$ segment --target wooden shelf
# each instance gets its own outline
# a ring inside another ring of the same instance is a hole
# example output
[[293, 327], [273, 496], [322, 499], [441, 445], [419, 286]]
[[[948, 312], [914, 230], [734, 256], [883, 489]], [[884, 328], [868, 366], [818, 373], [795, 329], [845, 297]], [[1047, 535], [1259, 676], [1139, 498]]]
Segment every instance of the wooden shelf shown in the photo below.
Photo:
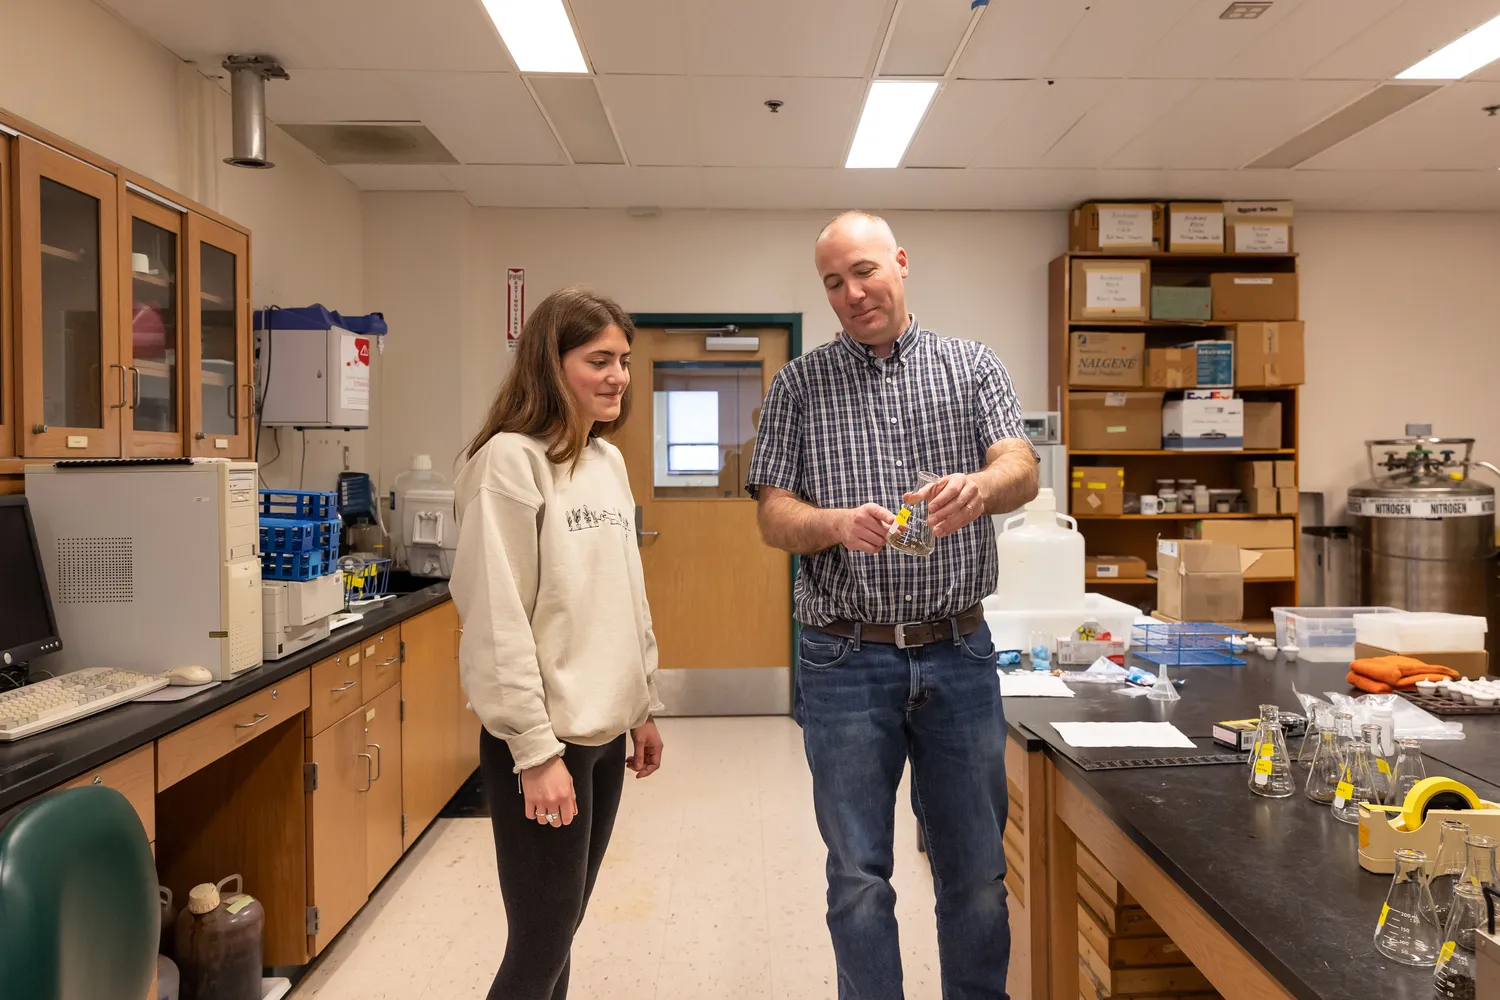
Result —
[[1109, 586], [1136, 585], [1156, 585], [1157, 579], [1149, 577], [1142, 577], [1138, 578], [1102, 578], [1098, 579], [1088, 578], [1085, 582], [1086, 586], [1102, 585]]
[[1277, 253], [1239, 253], [1233, 252], [1197, 253], [1158, 251], [1102, 250], [1100, 251], [1069, 251], [1068, 256], [1077, 258], [1098, 259], [1164, 259], [1187, 260], [1256, 260], [1297, 259], [1297, 252]]
[[1277, 449], [1207, 450], [1184, 451], [1180, 450], [1115, 450], [1091, 449], [1069, 450], [1070, 456], [1243, 456], [1282, 455], [1296, 455], [1296, 449], [1283, 448]]
[[[1171, 388], [1137, 386], [1123, 387], [1081, 386], [1067, 385], [1066, 392], [1073, 393], [1147, 393], [1165, 394], [1169, 392], [1181, 392], [1201, 388], [1196, 386]], [[1287, 385], [1285, 386], [1244, 386], [1222, 387], [1200, 387], [1204, 389], [1226, 389], [1237, 392], [1294, 392], [1298, 385]]]
[[1075, 514], [1070, 515], [1077, 521], [1106, 521], [1137, 520], [1141, 521], [1182, 520], [1276, 519], [1295, 519], [1296, 515], [1237, 513], [1195, 513], [1167, 513], [1152, 515], [1137, 514], [1105, 515]]
[[62, 259], [73, 262], [81, 262], [84, 254], [45, 244], [40, 244], [41, 251], [44, 255]]
[[132, 273], [133, 280], [163, 288], [172, 288], [172, 282], [165, 277], [134, 271]]
[[229, 300], [205, 291], [201, 291], [201, 299], [205, 302], [219, 306], [230, 305]]

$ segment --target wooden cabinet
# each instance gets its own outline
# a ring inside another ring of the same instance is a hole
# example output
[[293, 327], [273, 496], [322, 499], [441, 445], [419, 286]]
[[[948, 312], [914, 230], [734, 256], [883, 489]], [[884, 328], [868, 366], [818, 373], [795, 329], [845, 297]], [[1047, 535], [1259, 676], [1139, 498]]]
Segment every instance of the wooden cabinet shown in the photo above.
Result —
[[148, 745], [116, 758], [62, 787], [69, 788], [97, 785], [112, 788], [122, 793], [135, 809], [145, 830], [148, 841], [154, 842], [156, 838], [155, 805], [155, 744]]
[[250, 346], [249, 241], [244, 234], [196, 214], [188, 214], [186, 252], [193, 265], [188, 273], [187, 397], [189, 420], [189, 451], [192, 456], [251, 458], [253, 403]]
[[398, 683], [367, 703], [363, 710], [366, 751], [373, 755], [374, 771], [370, 789], [365, 795], [367, 891], [371, 893], [400, 858], [404, 849], [402, 826], [402, 757], [401, 690]]
[[364, 703], [361, 688], [361, 659], [359, 647], [351, 647], [314, 665], [311, 669], [312, 692], [307, 720], [307, 732], [311, 737], [316, 735]]
[[168, 788], [209, 764], [307, 710], [309, 703], [309, 671], [304, 670], [281, 682], [253, 693], [228, 706], [161, 739], [157, 745], [157, 792]]
[[[17, 417], [12, 388], [16, 381], [14, 373], [13, 304], [13, 250], [14, 212], [12, 194], [14, 185], [13, 149], [16, 141], [4, 133], [0, 133], [0, 456], [16, 455], [14, 430]], [[0, 492], [4, 484], [0, 481]]]
[[401, 685], [404, 707], [402, 771], [402, 787], [406, 827], [404, 846], [409, 847], [436, 816], [458, 787], [459, 758], [457, 712], [462, 705], [456, 653], [459, 622], [454, 604], [450, 601], [406, 621], [402, 626], [402, 639], [405, 649]]
[[182, 387], [182, 248], [183, 214], [127, 189], [123, 195], [120, 223], [122, 250], [119, 256], [120, 272], [121, 358], [128, 375], [122, 430], [122, 451], [130, 456], [175, 457], [186, 455], [183, 437], [184, 409]]
[[366, 640], [363, 645], [361, 666], [362, 686], [365, 699], [370, 701], [399, 682], [401, 669], [400, 641], [400, 630], [397, 626]]
[[366, 748], [364, 711], [357, 710], [306, 742], [306, 761], [316, 776], [308, 781], [316, 787], [307, 793], [308, 901], [317, 911], [316, 932], [308, 934], [309, 954], [318, 955], [367, 900], [367, 851], [366, 796], [373, 787], [374, 757]]
[[113, 175], [24, 136], [17, 141], [18, 270], [19, 328], [16, 340], [20, 451], [23, 456], [119, 457], [121, 412], [127, 401], [127, 372], [119, 353], [117, 182]]

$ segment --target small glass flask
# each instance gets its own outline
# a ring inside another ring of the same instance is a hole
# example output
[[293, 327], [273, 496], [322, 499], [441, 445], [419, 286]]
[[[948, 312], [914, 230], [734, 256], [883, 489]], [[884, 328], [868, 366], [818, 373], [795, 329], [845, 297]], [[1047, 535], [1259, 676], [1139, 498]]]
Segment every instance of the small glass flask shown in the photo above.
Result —
[[1440, 927], [1445, 926], [1454, 892], [1454, 887], [1464, 873], [1468, 856], [1466, 841], [1469, 829], [1464, 822], [1456, 820], [1443, 820], [1440, 827], [1437, 853], [1428, 880], [1428, 887], [1431, 909], [1423, 913], [1434, 925]]
[[1476, 993], [1476, 932], [1487, 924], [1485, 903], [1482, 889], [1476, 885], [1461, 882], [1455, 887], [1452, 906], [1447, 920], [1434, 974], [1435, 996], [1441, 1000], [1474, 1000]]
[[[927, 522], [927, 504], [924, 499], [911, 504], [903, 503], [888, 532], [887, 545], [896, 551], [909, 556], [925, 557], [931, 555], [936, 545], [931, 527]], [[937, 482], [940, 478], [930, 473], [919, 471], [916, 492]]]
[[1254, 793], [1265, 797], [1282, 798], [1290, 796], [1296, 790], [1284, 734], [1279, 721], [1279, 708], [1274, 705], [1260, 705], [1260, 717], [1255, 738], [1255, 757], [1249, 781], [1249, 788]]
[[1421, 915], [1431, 909], [1424, 873], [1426, 856], [1423, 852], [1407, 849], [1398, 849], [1394, 852], [1395, 870], [1385, 903], [1381, 910], [1374, 936], [1375, 947], [1384, 956], [1402, 964], [1429, 968], [1437, 963], [1442, 937], [1440, 930]]
[[1315, 706], [1300, 744], [1296, 762], [1298, 766], [1310, 767], [1318, 746], [1322, 733], [1332, 728], [1332, 709], [1326, 706]]
[[1497, 873], [1497, 841], [1491, 837], [1470, 833], [1465, 840], [1465, 865], [1460, 881], [1482, 887], [1500, 888], [1500, 873]]
[[1421, 754], [1419, 741], [1412, 739], [1401, 739], [1397, 741], [1398, 749], [1394, 778], [1394, 788], [1389, 805], [1403, 805], [1407, 795], [1414, 786], [1426, 777], [1424, 761]]
[[[1340, 777], [1331, 806], [1335, 817], [1343, 822], [1356, 825], [1360, 822], [1360, 803], [1375, 802], [1369, 744], [1363, 740], [1356, 740], [1349, 745], [1341, 768]], [[1376, 734], [1378, 740], [1378, 727], [1372, 727]]]
[[1310, 762], [1310, 768], [1305, 787], [1305, 796], [1316, 802], [1328, 804], [1333, 802], [1342, 771], [1342, 762], [1339, 754], [1336, 730], [1326, 726], [1320, 729], [1317, 745]]

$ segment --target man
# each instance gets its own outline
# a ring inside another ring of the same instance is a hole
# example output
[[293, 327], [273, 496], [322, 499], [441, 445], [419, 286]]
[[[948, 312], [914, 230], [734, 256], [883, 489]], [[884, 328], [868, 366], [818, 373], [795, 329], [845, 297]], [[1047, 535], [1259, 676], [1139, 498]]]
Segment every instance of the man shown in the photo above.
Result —
[[[1010, 946], [1002, 837], [1006, 817], [1005, 730], [992, 644], [979, 604], [998, 584], [993, 514], [1015, 510], [1037, 494], [1037, 456], [1023, 435], [1017, 398], [1005, 369], [989, 349], [975, 342], [942, 338], [921, 328], [906, 305], [907, 256], [882, 218], [853, 211], [830, 222], [815, 242], [816, 266], [843, 331], [835, 341], [790, 362], [777, 374], [766, 396], [748, 478], [766, 543], [804, 557], [796, 591], [796, 616], [803, 625], [795, 705], [813, 778], [815, 813], [828, 853], [828, 921], [837, 962], [840, 1000], [902, 1000], [902, 975], [891, 878], [897, 789], [908, 758], [912, 763], [914, 802], [933, 870], [943, 1000], [1004, 1000]], [[909, 557], [885, 546], [901, 501], [925, 500], [936, 545], [929, 558]], [[943, 477], [916, 494], [919, 469]]]

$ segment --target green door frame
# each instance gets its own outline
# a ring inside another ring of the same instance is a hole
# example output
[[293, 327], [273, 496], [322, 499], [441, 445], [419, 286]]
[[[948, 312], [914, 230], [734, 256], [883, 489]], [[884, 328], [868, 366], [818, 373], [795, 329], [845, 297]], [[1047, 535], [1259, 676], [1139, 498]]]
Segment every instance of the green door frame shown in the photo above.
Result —
[[[778, 327], [788, 329], [788, 360], [803, 354], [802, 313], [633, 313], [630, 318], [636, 327], [682, 328], [687, 327], [720, 327], [732, 325], [739, 327]], [[795, 707], [795, 681], [798, 668], [798, 651], [800, 647], [800, 626], [793, 613], [791, 632], [792, 641], [789, 653], [789, 673], [792, 679], [792, 703]], [[794, 608], [796, 582], [800, 568], [800, 557], [794, 554], [790, 561], [790, 581]]]

